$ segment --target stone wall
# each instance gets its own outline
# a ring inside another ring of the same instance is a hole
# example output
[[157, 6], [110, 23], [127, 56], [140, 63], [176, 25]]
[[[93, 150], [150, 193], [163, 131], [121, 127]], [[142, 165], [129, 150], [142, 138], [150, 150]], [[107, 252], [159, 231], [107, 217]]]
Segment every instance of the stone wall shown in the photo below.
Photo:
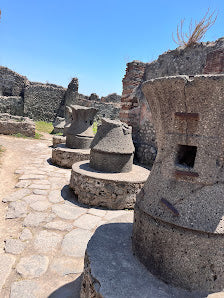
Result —
[[151, 63], [145, 63], [138, 61], [128, 62], [125, 76], [123, 80], [123, 89], [121, 103], [120, 120], [125, 122], [133, 127], [133, 139], [136, 150], [136, 156], [138, 157], [139, 161], [145, 164], [152, 165], [156, 155], [155, 133], [153, 127], [151, 118], [150, 109], [141, 89], [141, 86], [144, 81], [160, 77], [179, 75], [185, 74], [190, 75], [214, 73], [224, 73], [224, 38], [221, 38], [214, 42], [200, 43], [188, 48], [180, 47], [174, 50], [166, 52], [158, 57], [159, 58]]
[[25, 77], [5, 67], [1, 66], [0, 67], [0, 96], [23, 96], [25, 87], [28, 82], [28, 79]]
[[35, 120], [52, 121], [56, 118], [57, 114], [62, 102], [63, 103], [66, 90], [65, 88], [52, 84], [44, 84], [32, 82], [25, 88], [24, 99], [24, 115]]
[[30, 119], [26, 117], [15, 116], [5, 113], [1, 114], [0, 115], [0, 134], [4, 134], [8, 135], [19, 134], [17, 133], [30, 137], [34, 137], [35, 135], [35, 123]]
[[58, 117], [65, 117], [65, 106], [73, 104], [82, 105], [88, 107], [95, 107], [99, 110], [96, 116], [96, 121], [103, 117], [114, 119], [119, 118], [120, 103], [121, 97], [115, 93], [109, 94], [108, 96], [100, 98], [97, 94], [92, 94], [88, 96], [78, 93], [78, 78], [73, 78], [67, 89], [54, 84], [45, 84], [37, 82], [30, 82], [26, 77], [22, 76], [11, 70], [5, 67], [0, 66], [0, 113], [9, 113], [12, 115], [26, 116], [35, 120], [39, 120], [51, 122], [54, 121]]
[[73, 78], [69, 84], [65, 95], [65, 106], [72, 105], [79, 105], [87, 107], [93, 107], [97, 109], [98, 109], [98, 111], [95, 117], [95, 120], [98, 120], [104, 117], [112, 119], [119, 119], [121, 96], [117, 95], [116, 93], [110, 94], [107, 96], [100, 99], [98, 95], [93, 93], [89, 97], [82, 94], [78, 93], [78, 80], [77, 78]]
[[0, 96], [0, 109], [1, 113], [8, 113], [12, 115], [24, 116], [22, 115], [24, 114], [23, 112], [24, 106], [23, 97], [17, 96]]

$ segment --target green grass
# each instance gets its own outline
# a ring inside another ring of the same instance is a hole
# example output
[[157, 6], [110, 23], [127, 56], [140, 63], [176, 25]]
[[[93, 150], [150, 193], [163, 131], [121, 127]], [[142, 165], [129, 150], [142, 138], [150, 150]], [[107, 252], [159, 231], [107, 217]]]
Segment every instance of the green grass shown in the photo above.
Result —
[[37, 139], [41, 139], [41, 138], [43, 135], [37, 132], [35, 132], [35, 137], [33, 138]]
[[94, 121], [93, 126], [93, 130], [94, 136], [97, 132], [97, 130], [98, 122], [96, 121]]
[[12, 134], [12, 136], [19, 138], [28, 138], [28, 137], [20, 133], [15, 133], [17, 134]]
[[[16, 133], [18, 134], [12, 134], [12, 136], [19, 138], [25, 138], [23, 139], [32, 138], [34, 137], [29, 137], [24, 135], [20, 133]], [[43, 135], [37, 132], [35, 132], [34, 140], [35, 139], [41, 139], [42, 136]]]
[[52, 123], [51, 122], [39, 121], [35, 121], [36, 129], [36, 131], [40, 132], [49, 133], [49, 134], [52, 133], [52, 132], [54, 128]]
[[5, 149], [1, 144], [0, 147], [0, 165], [1, 163], [1, 156], [5, 150]]

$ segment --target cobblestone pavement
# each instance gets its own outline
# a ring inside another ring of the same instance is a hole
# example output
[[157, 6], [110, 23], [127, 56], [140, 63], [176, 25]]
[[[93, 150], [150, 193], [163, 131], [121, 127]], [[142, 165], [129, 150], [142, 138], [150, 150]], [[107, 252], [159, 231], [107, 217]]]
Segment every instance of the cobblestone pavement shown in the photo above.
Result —
[[[24, 144], [26, 148], [26, 158], [21, 166], [15, 171], [18, 181], [13, 192], [3, 198], [5, 209], [5, 222], [8, 232], [3, 240], [2, 250], [0, 254], [0, 297], [20, 298], [43, 297], [57, 298], [79, 297], [79, 292], [85, 249], [89, 239], [97, 227], [125, 214], [131, 211], [116, 211], [80, 206], [68, 186], [71, 170], [59, 168], [50, 164], [51, 149], [48, 141], [30, 141]], [[7, 151], [7, 139], [3, 139], [4, 145]], [[19, 140], [14, 139], [16, 144]]]

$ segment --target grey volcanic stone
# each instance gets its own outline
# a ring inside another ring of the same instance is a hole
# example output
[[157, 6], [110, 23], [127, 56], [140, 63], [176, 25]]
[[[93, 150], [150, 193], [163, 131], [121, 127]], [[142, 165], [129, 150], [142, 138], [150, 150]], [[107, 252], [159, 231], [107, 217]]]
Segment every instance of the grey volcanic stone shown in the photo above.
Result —
[[74, 228], [72, 224], [70, 223], [68, 223], [63, 221], [57, 220], [59, 221], [51, 222], [47, 223], [45, 226], [45, 228], [54, 230], [65, 231], [69, 231], [73, 229]]
[[32, 191], [28, 189], [20, 189], [4, 198], [3, 199], [2, 201], [5, 202], [11, 202], [19, 200], [28, 195], [31, 194]]
[[26, 136], [30, 137], [34, 137], [35, 135], [35, 123], [30, 119], [26, 117], [17, 116], [13, 116], [9, 114], [5, 113], [6, 114], [0, 114], [0, 134], [3, 134], [10, 135], [19, 133]]
[[78, 228], [73, 230], [67, 234], [65, 236], [62, 243], [62, 254], [67, 255], [65, 256], [82, 257], [84, 256], [86, 247], [89, 240], [92, 234], [90, 231]]
[[104, 172], [117, 172], [115, 173], [124, 172], [129, 172], [132, 170], [134, 147], [132, 140], [131, 133], [131, 127], [128, 126], [120, 121], [117, 121], [104, 118], [100, 127], [98, 128], [97, 133], [91, 145], [90, 160], [90, 165], [93, 169], [98, 170]]
[[0, 96], [0, 113], [8, 113], [12, 115], [23, 116], [23, 98], [18, 96]]
[[66, 136], [67, 134], [67, 132], [71, 124], [73, 119], [72, 114], [72, 108], [70, 106], [66, 106], [65, 111], [65, 124], [63, 132], [63, 135]]
[[24, 200], [27, 204], [31, 204], [39, 201], [47, 201], [47, 200], [46, 196], [42, 195], [38, 195], [33, 194], [23, 197], [23, 202]]
[[88, 160], [90, 157], [90, 149], [74, 149], [68, 148], [64, 145], [66, 144], [58, 144], [52, 151], [52, 161], [53, 163], [62, 167], [68, 168], [72, 168], [72, 165], [77, 162], [84, 160]]
[[224, 264], [224, 257], [221, 252], [224, 242], [224, 232], [223, 217], [224, 201], [219, 199], [224, 196], [223, 150], [221, 145], [224, 139], [224, 134], [222, 129], [224, 105], [224, 75], [202, 75], [193, 77], [181, 76], [154, 79], [144, 83], [142, 88], [150, 105], [157, 135], [158, 153], [150, 175], [143, 188], [137, 197], [135, 208], [135, 217], [133, 233], [133, 251], [146, 266], [149, 270], [167, 282], [191, 290], [201, 289], [212, 292], [222, 290], [224, 282], [223, 268]]
[[28, 80], [26, 77], [19, 74], [5, 67], [1, 66], [0, 67], [0, 95], [7, 96], [23, 96], [24, 90], [25, 87], [28, 82]]
[[50, 266], [50, 270], [54, 273], [56, 273], [60, 276], [64, 276], [70, 274], [74, 274], [81, 273], [83, 270], [83, 258], [75, 258], [62, 257], [54, 259]]
[[27, 206], [26, 202], [22, 201], [14, 201], [16, 202], [11, 202], [8, 207], [7, 213], [6, 214], [6, 218], [8, 219], [25, 217], [27, 213]]
[[112, 93], [104, 97], [101, 97], [101, 101], [105, 102], [109, 102], [120, 103], [121, 101], [121, 96], [116, 93]]
[[4, 254], [0, 254], [0, 290], [1, 290], [11, 272], [12, 267], [15, 262], [15, 257], [10, 255]]
[[63, 204], [60, 204], [52, 206], [52, 212], [53, 212], [59, 217], [63, 219], [72, 220], [74, 220], [81, 215], [85, 213], [86, 213], [87, 210], [83, 208], [77, 207], [71, 205]]
[[54, 128], [53, 133], [63, 133], [65, 124], [65, 118], [60, 117], [56, 117], [55, 121], [53, 123]]
[[56, 135], [55, 137], [54, 135], [52, 141], [53, 139], [53, 147], [55, 147], [59, 144], [65, 143], [66, 141], [66, 137], [64, 136], [60, 136]]
[[80, 296], [82, 298], [96, 297], [119, 298], [127, 297], [134, 298], [139, 297], [152, 298], [200, 298], [205, 297], [204, 293], [196, 292], [190, 292], [177, 288], [171, 286], [161, 281], [151, 274], [138, 260], [133, 254], [131, 247], [131, 240], [132, 224], [128, 223], [113, 223], [99, 227], [88, 243], [85, 256], [85, 266]]
[[134, 165], [132, 171], [127, 173], [104, 173], [97, 171], [93, 170], [86, 161], [73, 164], [72, 169], [70, 183], [70, 187], [78, 197], [78, 201], [85, 204], [95, 206], [103, 206], [112, 209], [116, 209], [133, 208], [135, 203], [136, 198], [136, 194], [138, 194], [146, 181], [150, 172], [146, 169], [139, 166]]
[[25, 257], [21, 258], [19, 262], [16, 267], [17, 272], [23, 276], [21, 277], [27, 278], [31, 278], [38, 277], [42, 275], [46, 272], [48, 267], [49, 261], [48, 257], [39, 255], [31, 255], [33, 256]]
[[32, 212], [30, 213], [26, 216], [26, 217], [23, 222], [23, 226], [28, 227], [28, 226], [32, 227], [36, 227], [40, 225], [42, 223], [47, 220], [48, 214], [46, 213], [36, 212]]
[[12, 283], [10, 294], [10, 298], [30, 298], [39, 297], [37, 296], [40, 291], [40, 287], [37, 282], [29, 280], [22, 280], [24, 281], [20, 281]]
[[65, 95], [66, 89], [60, 86], [52, 84], [45, 84], [33, 82], [29, 82], [31, 83], [25, 88], [24, 99], [24, 114], [31, 118], [35, 120], [52, 121], [56, 118], [57, 114]]
[[61, 241], [62, 240], [62, 236], [59, 234], [54, 232], [50, 232], [43, 230], [45, 231], [41, 231], [35, 238], [34, 243], [34, 247], [38, 252], [45, 253], [50, 252], [55, 250], [58, 245]]
[[31, 204], [30, 205], [31, 208], [36, 211], [44, 211], [48, 209], [51, 205], [49, 202], [45, 201], [38, 201], [36, 202], [35, 202]]
[[50, 192], [48, 196], [49, 201], [52, 203], [57, 203], [62, 202], [64, 201], [62, 196], [61, 194], [61, 190], [54, 190], [50, 191]]
[[32, 239], [32, 235], [31, 231], [27, 228], [24, 228], [19, 238], [21, 239], [19, 240], [25, 241], [31, 239]]
[[6, 253], [19, 254], [21, 254], [25, 248], [25, 244], [21, 241], [17, 239], [7, 239], [5, 242], [5, 249]]
[[95, 108], [87, 108], [82, 106], [74, 105], [72, 107], [71, 105], [72, 111], [72, 122], [66, 133], [66, 145], [68, 148], [77, 149], [87, 149], [89, 148], [94, 136], [92, 126], [94, 117], [97, 111]]

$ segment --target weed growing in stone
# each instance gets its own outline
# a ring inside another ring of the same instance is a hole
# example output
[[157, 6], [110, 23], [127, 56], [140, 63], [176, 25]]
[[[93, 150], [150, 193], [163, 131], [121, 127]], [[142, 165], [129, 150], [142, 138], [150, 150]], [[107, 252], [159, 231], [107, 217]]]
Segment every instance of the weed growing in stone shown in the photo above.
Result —
[[184, 21], [186, 20], [182, 19], [181, 22], [177, 25], [176, 38], [178, 39], [175, 39], [173, 34], [172, 33], [173, 40], [177, 45], [182, 46], [188, 47], [193, 45], [201, 41], [207, 31], [213, 26], [216, 21], [217, 17], [217, 13], [215, 16], [215, 11], [213, 11], [210, 15], [209, 12], [209, 8], [206, 13], [202, 19], [198, 22], [196, 20], [194, 26], [191, 19], [191, 21], [188, 29], [188, 33], [184, 33], [183, 31]]

